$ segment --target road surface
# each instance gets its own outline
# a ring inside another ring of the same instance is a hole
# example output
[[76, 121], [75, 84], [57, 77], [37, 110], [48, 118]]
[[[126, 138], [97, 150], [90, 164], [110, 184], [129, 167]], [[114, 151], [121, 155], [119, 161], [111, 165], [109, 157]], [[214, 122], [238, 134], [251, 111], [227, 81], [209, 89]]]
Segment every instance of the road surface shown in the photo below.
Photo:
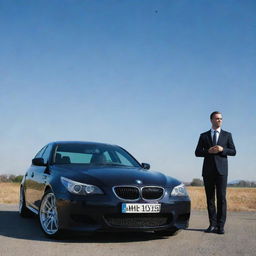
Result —
[[207, 211], [192, 211], [189, 228], [180, 232], [177, 236], [171, 237], [161, 237], [151, 233], [99, 233], [92, 236], [76, 235], [68, 236], [61, 240], [51, 240], [45, 237], [41, 231], [36, 218], [28, 219], [19, 218], [17, 205], [7, 205], [2, 204], [0, 207], [0, 255], [3, 256], [41, 256], [45, 255], [50, 256], [54, 255], [63, 256], [121, 256], [149, 256], [153, 255], [170, 256], [187, 256], [199, 255], [206, 256], [210, 255], [222, 256], [237, 256], [256, 255], [256, 212], [229, 212], [228, 215], [225, 235], [211, 234], [205, 234], [202, 230], [208, 226]]

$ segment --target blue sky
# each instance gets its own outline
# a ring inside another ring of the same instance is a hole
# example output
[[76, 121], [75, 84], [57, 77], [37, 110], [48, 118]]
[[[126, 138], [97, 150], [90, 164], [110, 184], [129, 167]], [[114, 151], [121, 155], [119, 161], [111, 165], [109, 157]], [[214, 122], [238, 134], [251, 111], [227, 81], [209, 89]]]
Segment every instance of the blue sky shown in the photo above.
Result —
[[239, 179], [256, 180], [256, 146], [256, 79], [255, 75], [256, 53], [256, 1], [206, 0], [112, 0], [12, 1], [0, 0], [0, 130], [0, 173], [23, 174], [37, 151], [48, 142], [58, 140], [79, 140], [103, 142], [117, 144], [125, 148], [141, 162], [149, 162], [152, 170], [158, 170], [184, 181], [190, 181], [201, 176], [202, 159], [194, 157], [194, 152], [200, 133], [210, 128], [209, 114], [217, 109], [223, 113], [223, 129], [231, 131], [237, 150], [237, 156], [229, 158], [229, 180]]

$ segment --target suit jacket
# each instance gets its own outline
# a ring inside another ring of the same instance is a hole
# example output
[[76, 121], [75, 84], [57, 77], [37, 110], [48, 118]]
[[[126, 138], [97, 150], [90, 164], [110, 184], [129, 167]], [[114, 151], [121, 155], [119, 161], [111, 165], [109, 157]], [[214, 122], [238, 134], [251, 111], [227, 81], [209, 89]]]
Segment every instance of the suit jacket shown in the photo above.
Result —
[[217, 172], [221, 175], [228, 175], [228, 165], [227, 156], [234, 156], [236, 153], [235, 145], [234, 144], [231, 133], [228, 132], [221, 129], [217, 143], [217, 145], [219, 145], [223, 147], [223, 151], [218, 153], [219, 154], [210, 154], [208, 153], [208, 149], [213, 146], [213, 144], [211, 136], [211, 130], [208, 131], [201, 134], [195, 151], [195, 155], [198, 157], [204, 157], [203, 167], [202, 174], [203, 177], [210, 175], [217, 169]]

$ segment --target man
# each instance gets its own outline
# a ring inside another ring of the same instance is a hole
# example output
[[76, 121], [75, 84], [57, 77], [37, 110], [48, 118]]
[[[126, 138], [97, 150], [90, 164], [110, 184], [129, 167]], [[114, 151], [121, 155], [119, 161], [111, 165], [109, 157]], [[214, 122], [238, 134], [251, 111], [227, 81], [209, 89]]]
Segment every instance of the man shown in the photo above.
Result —
[[[208, 233], [213, 233], [224, 234], [224, 227], [226, 219], [226, 212], [227, 208], [226, 203], [226, 193], [228, 169], [228, 165], [227, 156], [234, 156], [236, 152], [235, 146], [233, 142], [231, 133], [228, 132], [221, 129], [222, 121], [222, 115], [219, 111], [215, 111], [210, 115], [210, 119], [212, 126], [211, 130], [201, 134], [194, 154], [198, 157], [204, 157], [202, 176], [203, 176], [204, 183], [207, 201], [207, 206], [209, 218], [210, 226], [204, 231]], [[217, 197], [217, 211], [216, 213], [215, 200], [215, 190]]]

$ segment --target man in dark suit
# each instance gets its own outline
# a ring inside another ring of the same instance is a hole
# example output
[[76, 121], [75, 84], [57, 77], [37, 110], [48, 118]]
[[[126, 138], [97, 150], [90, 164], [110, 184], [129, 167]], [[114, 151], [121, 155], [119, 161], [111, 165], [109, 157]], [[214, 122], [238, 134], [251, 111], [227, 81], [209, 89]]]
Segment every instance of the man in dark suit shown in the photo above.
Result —
[[[226, 219], [226, 213], [227, 209], [226, 202], [226, 193], [228, 170], [228, 163], [227, 156], [234, 156], [236, 152], [235, 146], [233, 142], [231, 133], [228, 132], [221, 129], [222, 121], [222, 115], [219, 111], [214, 111], [210, 116], [210, 120], [212, 124], [212, 128], [208, 131], [201, 134], [194, 154], [198, 157], [204, 157], [203, 168], [202, 174], [205, 188], [210, 226], [204, 231], [208, 233], [213, 233], [224, 234], [224, 227]], [[215, 192], [216, 190], [217, 202], [217, 211], [216, 213], [215, 200]]]

